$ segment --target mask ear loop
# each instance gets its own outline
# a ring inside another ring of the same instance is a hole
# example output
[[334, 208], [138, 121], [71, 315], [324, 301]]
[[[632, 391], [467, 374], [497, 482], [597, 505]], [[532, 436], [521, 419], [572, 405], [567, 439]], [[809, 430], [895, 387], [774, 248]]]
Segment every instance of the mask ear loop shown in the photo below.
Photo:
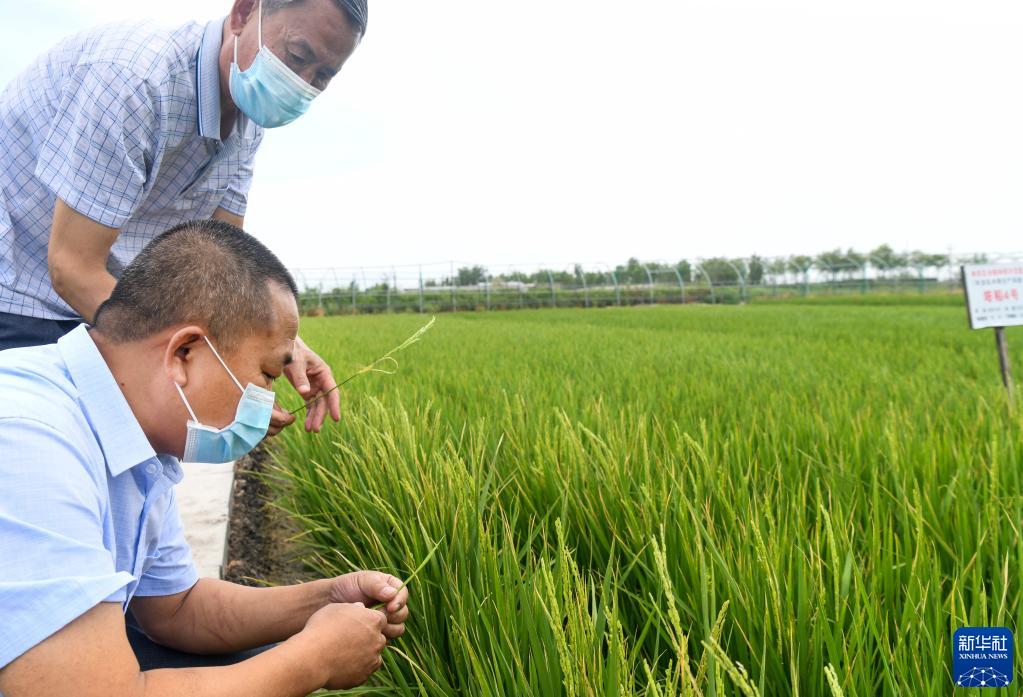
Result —
[[193, 422], [200, 423], [190, 405], [180, 385], [175, 382], [173, 382]]
[[203, 336], [215, 356], [230, 376], [231, 378], [242, 393], [244, 393], [245, 389], [236, 378], [232, 372], [228, 367], [207, 336]]
[[[261, 51], [263, 46], [262, 37], [261, 19], [262, 17], [262, 0], [259, 0], [257, 21], [258, 35], [258, 39]], [[238, 35], [234, 34], [234, 63], [238, 66]]]

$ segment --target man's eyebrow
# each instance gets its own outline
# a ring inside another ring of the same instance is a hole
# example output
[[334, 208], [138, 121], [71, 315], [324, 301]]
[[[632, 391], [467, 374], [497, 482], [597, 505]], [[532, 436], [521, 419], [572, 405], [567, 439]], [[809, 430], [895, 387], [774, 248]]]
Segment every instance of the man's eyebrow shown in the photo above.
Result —
[[[313, 62], [319, 61], [319, 56], [306, 39], [300, 38], [295, 38], [290, 40], [290, 44], [292, 48], [296, 47], [304, 54], [304, 58]], [[339, 68], [330, 67], [325, 69], [331, 78], [335, 76], [339, 72]]]
[[303, 54], [303, 58], [312, 62], [318, 61], [319, 58], [316, 52], [308, 41], [302, 38], [294, 38], [289, 41], [289, 47], [293, 50], [297, 49], [299, 53]]

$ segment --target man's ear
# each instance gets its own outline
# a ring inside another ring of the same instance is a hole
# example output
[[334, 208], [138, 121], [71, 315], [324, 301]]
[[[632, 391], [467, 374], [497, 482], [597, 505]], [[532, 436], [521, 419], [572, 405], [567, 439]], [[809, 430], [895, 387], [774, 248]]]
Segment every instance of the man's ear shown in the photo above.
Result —
[[172, 381], [183, 388], [187, 383], [188, 370], [194, 355], [193, 350], [198, 342], [202, 341], [206, 333], [204, 329], [196, 325], [190, 325], [177, 330], [169, 338], [165, 349], [164, 364], [165, 372]]
[[259, 11], [260, 7], [259, 0], [235, 0], [228, 18], [228, 27], [230, 32], [235, 35], [239, 35], [249, 21], [255, 19], [255, 13]]

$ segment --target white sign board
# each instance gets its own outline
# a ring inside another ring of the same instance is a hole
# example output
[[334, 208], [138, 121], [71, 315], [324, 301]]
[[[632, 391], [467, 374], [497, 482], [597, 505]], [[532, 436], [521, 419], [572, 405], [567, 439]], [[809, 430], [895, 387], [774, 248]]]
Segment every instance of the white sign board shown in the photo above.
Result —
[[1023, 325], [1023, 262], [1011, 264], [978, 264], [962, 266], [962, 277], [966, 295], [970, 326], [974, 329]]

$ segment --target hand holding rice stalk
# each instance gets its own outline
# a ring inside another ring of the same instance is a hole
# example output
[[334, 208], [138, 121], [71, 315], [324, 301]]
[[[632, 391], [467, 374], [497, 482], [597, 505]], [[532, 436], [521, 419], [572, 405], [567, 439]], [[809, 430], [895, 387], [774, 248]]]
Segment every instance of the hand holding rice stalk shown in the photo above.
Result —
[[[416, 580], [421, 572], [433, 557], [444, 540], [443, 536], [441, 539], [436, 542], [430, 551], [420, 563], [418, 567], [404, 580], [396, 590], [399, 592], [409, 586], [412, 582]], [[385, 602], [380, 602], [370, 608], [371, 609], [382, 611], [387, 603]]]
[[367, 373], [376, 372], [391, 375], [396, 374], [399, 365], [394, 355], [417, 343], [435, 323], [437, 317], [432, 317], [430, 321], [402, 343], [368, 365], [362, 368], [329, 390], [320, 393], [308, 401], [302, 406], [288, 413], [293, 415], [311, 406], [321, 399], [357, 377]]

